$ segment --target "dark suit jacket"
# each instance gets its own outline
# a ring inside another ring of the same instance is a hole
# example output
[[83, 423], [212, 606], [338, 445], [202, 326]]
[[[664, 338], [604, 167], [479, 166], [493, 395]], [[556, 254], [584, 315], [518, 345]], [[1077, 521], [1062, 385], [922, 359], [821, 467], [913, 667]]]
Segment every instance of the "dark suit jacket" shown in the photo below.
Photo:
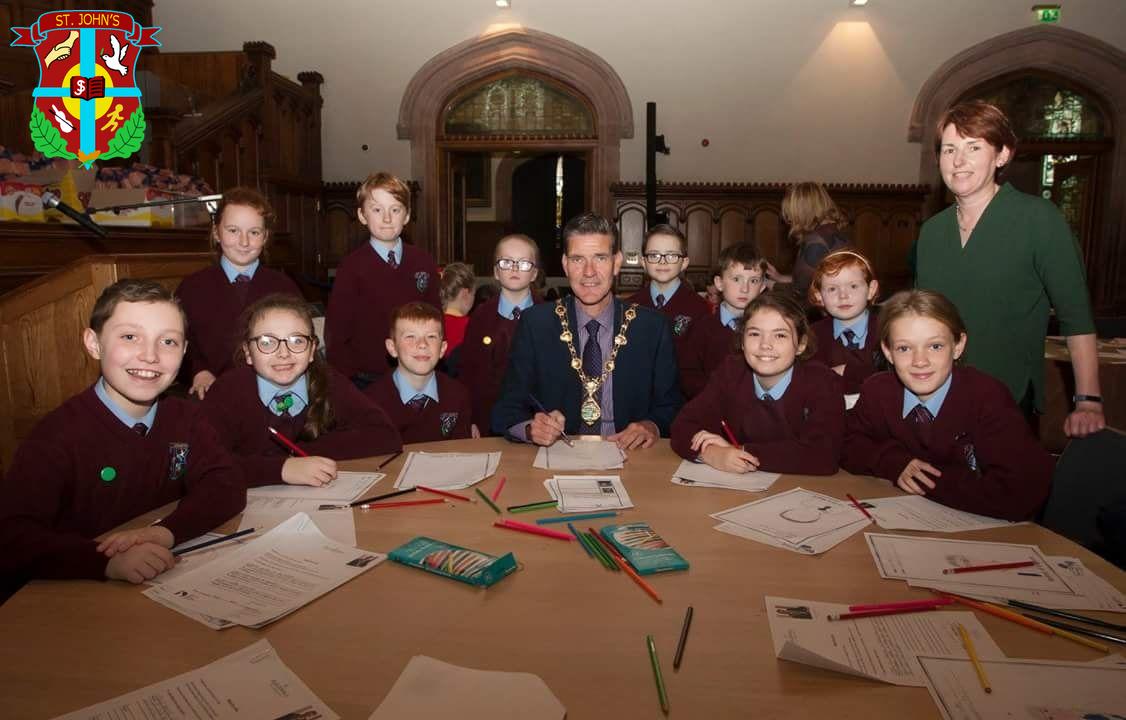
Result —
[[[516, 329], [500, 394], [491, 411], [492, 431], [503, 436], [512, 425], [530, 420], [536, 412], [528, 396], [533, 394], [549, 411], [557, 409], [566, 416], [566, 429], [569, 434], [579, 434], [582, 393], [577, 373], [570, 365], [570, 356], [565, 345], [559, 338], [561, 330], [553, 302], [543, 302], [524, 311]], [[631, 422], [650, 420], [656, 424], [662, 436], [668, 436], [671, 423], [682, 404], [673, 338], [667, 319], [655, 310], [639, 307], [627, 333], [627, 343], [618, 353], [613, 374], [614, 417], [616, 429], [620, 431]], [[578, 335], [573, 295], [565, 299], [571, 331], [578, 351]], [[614, 298], [615, 334], [620, 326], [627, 304]]]

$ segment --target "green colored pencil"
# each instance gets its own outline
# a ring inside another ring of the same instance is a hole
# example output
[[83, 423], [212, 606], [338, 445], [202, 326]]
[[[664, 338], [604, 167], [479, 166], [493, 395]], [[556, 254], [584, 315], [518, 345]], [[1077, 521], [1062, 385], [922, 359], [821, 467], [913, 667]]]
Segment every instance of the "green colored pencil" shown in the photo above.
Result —
[[597, 544], [590, 539], [585, 533], [580, 533], [580, 537], [582, 541], [592, 552], [593, 556], [604, 568], [609, 569], [609, 566], [606, 559]]
[[508, 512], [513, 513], [529, 512], [548, 508], [552, 508], [557, 505], [557, 501], [553, 500], [507, 507]]
[[607, 569], [617, 572], [619, 569], [613, 558], [611, 558], [606, 550], [592, 535], [588, 535], [587, 540]]
[[502, 511], [500, 509], [486, 494], [482, 492], [480, 488], [474, 488], [477, 495], [494, 511], [499, 515], [502, 515]]
[[647, 635], [646, 640], [659, 699], [662, 711], [667, 715], [669, 711], [669, 707], [666, 690], [661, 671], [654, 640], [652, 635]]

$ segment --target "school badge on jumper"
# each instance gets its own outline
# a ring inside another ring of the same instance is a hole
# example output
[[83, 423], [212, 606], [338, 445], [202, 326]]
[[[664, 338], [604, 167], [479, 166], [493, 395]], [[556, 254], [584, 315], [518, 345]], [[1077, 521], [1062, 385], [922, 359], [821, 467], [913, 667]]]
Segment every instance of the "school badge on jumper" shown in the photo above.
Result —
[[441, 434], [444, 438], [448, 438], [452, 432], [457, 422], [459, 415], [458, 413], [440, 413], [440, 430]]
[[33, 48], [39, 63], [40, 80], [33, 94], [34, 102], [29, 127], [35, 148], [48, 157], [77, 159], [89, 168], [96, 159], [126, 158], [139, 150], [145, 135], [146, 124], [135, 76], [136, 64], [141, 48], [161, 45], [154, 37], [160, 27], [142, 27], [127, 12], [71, 10], [42, 13], [32, 26], [11, 28], [16, 37], [11, 46]]
[[691, 323], [692, 319], [690, 316], [684, 315], [678, 315], [674, 317], [673, 328], [674, 335], [679, 336], [683, 335], [688, 329]]
[[190, 446], [188, 443], [180, 442], [173, 442], [169, 444], [169, 460], [168, 481], [176, 481], [181, 479], [185, 475]]
[[415, 273], [416, 288], [420, 294], [425, 292], [429, 285], [430, 278], [428, 272], [424, 271], [420, 271]]

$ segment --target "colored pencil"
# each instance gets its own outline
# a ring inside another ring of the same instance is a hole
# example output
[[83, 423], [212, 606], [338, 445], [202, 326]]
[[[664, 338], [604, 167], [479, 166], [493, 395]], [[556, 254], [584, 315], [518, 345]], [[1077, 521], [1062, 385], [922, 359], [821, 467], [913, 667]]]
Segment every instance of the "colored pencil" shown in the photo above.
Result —
[[378, 465], [378, 469], [382, 469], [389, 464], [402, 455], [402, 451], [399, 451], [390, 456]]
[[[545, 408], [535, 396], [529, 394], [529, 399], [538, 411], [546, 415], [550, 415], [549, 411]], [[561, 429], [560, 431], [561, 439], [564, 443], [570, 447], [574, 447], [574, 441], [569, 437], [565, 431]]]
[[596, 533], [592, 528], [588, 528], [594, 537], [606, 550], [610, 556], [623, 571], [651, 597], [658, 603], [663, 603], [660, 597], [655, 591], [628, 563], [607, 540]]
[[478, 488], [474, 488], [477, 495], [498, 515], [502, 515], [502, 512], [498, 506], [487, 496]]
[[254, 533], [257, 528], [248, 528], [243, 530], [239, 531], [206, 541], [197, 544], [189, 547], [175, 550], [171, 553], [175, 556], [180, 556], [191, 552], [223, 543]]
[[683, 623], [681, 632], [674, 658], [673, 666], [674, 670], [678, 670], [681, 663], [689, 630], [692, 620], [694, 611], [692, 606], [688, 606]]
[[608, 518], [617, 516], [617, 511], [606, 511], [600, 512], [573, 515], [556, 517], [541, 518], [534, 521], [539, 525], [560, 523], [574, 521]]
[[1028, 619], [1018, 614], [987, 603], [951, 594], [942, 594], [946, 597], [952, 597], [956, 602], [981, 611], [1016, 623], [1049, 635], [1053, 634], [1052, 628], [1037, 622]]
[[1007, 600], [1008, 605], [1022, 609], [1058, 617], [1091, 625], [1121, 632], [1126, 632], [1126, 625], [1119, 625], [1101, 620], [1077, 614], [1054, 609], [1047, 608], [1036, 605], [1015, 600]]
[[660, 667], [654, 640], [652, 635], [646, 635], [646, 641], [659, 699], [660, 705], [663, 713], [667, 715], [669, 711], [669, 707], [666, 690]]
[[491, 500], [496, 501], [504, 486], [506, 482], [506, 476], [502, 476], [500, 479], [491, 496]]
[[724, 419], [721, 419], [721, 425], [727, 438], [734, 447], [741, 447], [737, 440], [733, 432], [729, 426]]
[[1052, 627], [1054, 634], [1105, 653], [1111, 653], [1109, 646], [1090, 640], [1082, 636], [1094, 637], [1126, 645], [1126, 638], [1122, 638], [1112, 635], [1053, 620], [1033, 616], [1026, 613], [1021, 613], [1025, 617]]
[[516, 513], [529, 512], [557, 506], [558, 502], [554, 499], [549, 501], [542, 501], [526, 504], [513, 506], [509, 506], [505, 509], [510, 513]]
[[268, 431], [288, 448], [300, 457], [308, 457], [307, 453], [284, 435], [273, 427], [267, 427]]
[[828, 614], [828, 620], [835, 621], [900, 614], [930, 611], [937, 609], [938, 605], [922, 605], [913, 607], [891, 608], [887, 609], [851, 612], [832, 614]]
[[454, 493], [425, 486], [416, 486], [417, 489], [422, 491], [465, 502], [476, 502], [472, 498]]
[[538, 526], [505, 519], [494, 521], [494, 526], [503, 528], [542, 536], [571, 542], [574, 538], [569, 534], [538, 527]]
[[[371, 497], [358, 500], [349, 503], [344, 507], [355, 507], [373, 503], [377, 501], [394, 497], [413, 492], [417, 489], [414, 487], [403, 489]], [[321, 506], [322, 509], [326, 509], [326, 506]]]
[[590, 532], [583, 535], [601, 563], [605, 568], [614, 572], [621, 572], [618, 566], [602, 546]]
[[1029, 567], [1036, 566], [1036, 561], [1021, 561], [1017, 562], [1000, 563], [972, 566], [967, 566], [943, 569], [943, 574], [958, 574], [982, 571], [1010, 569]]
[[846, 493], [846, 497], [870, 520], [874, 520], [873, 516], [869, 512], [852, 494]]
[[953, 599], [945, 598], [931, 598], [933, 599], [916, 600], [896, 602], [868, 604], [858, 604], [849, 606], [849, 611], [856, 612], [902, 608], [941, 606], [949, 605], [955, 602]]
[[992, 693], [992, 688], [984, 669], [978, 656], [971, 637], [966, 629], [963, 625], [958, 624], [958, 629], [965, 649], [973, 665], [983, 690], [987, 693]]
[[447, 502], [441, 498], [435, 498], [434, 499], [416, 500], [412, 501], [381, 503], [367, 503], [360, 506], [363, 510], [426, 505], [442, 503]]
[[568, 521], [567, 526], [572, 535], [579, 541], [584, 551], [589, 557], [593, 558], [594, 556], [591, 550], [586, 543], [583, 537], [577, 531], [572, 523]]

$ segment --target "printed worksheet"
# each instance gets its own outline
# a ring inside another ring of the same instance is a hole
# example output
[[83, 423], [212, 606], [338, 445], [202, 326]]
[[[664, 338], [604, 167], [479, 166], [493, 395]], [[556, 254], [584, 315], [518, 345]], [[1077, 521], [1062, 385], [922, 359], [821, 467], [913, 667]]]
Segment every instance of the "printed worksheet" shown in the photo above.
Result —
[[616, 443], [598, 439], [589, 440], [576, 438], [572, 447], [558, 439], [552, 446], [539, 446], [533, 465], [536, 468], [558, 470], [595, 470], [618, 469], [623, 467], [625, 456]]
[[555, 476], [544, 481], [544, 485], [551, 497], [557, 501], [557, 507], [560, 512], [568, 513], [631, 508], [633, 504], [619, 476]]
[[744, 473], [732, 473], [718, 470], [704, 463], [696, 463], [683, 459], [672, 477], [672, 483], [686, 486], [720, 488], [756, 492], [766, 491], [781, 475], [777, 473], [771, 473], [760, 471], [755, 471]]
[[437, 489], [450, 490], [468, 488], [494, 474], [499, 466], [501, 451], [486, 453], [444, 453], [410, 452], [394, 485], [397, 490], [421, 485]]

